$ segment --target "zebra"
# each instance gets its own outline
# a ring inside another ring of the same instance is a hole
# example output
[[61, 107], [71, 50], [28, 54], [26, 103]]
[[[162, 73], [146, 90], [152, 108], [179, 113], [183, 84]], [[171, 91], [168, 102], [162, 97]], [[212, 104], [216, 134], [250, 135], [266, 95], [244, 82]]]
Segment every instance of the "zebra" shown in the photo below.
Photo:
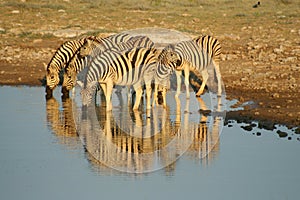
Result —
[[[59, 83], [60, 82], [60, 78], [59, 76], [61, 72], [65, 66], [73, 57], [82, 46], [90, 40], [95, 41], [101, 41], [102, 39], [101, 37], [97, 36], [88, 36], [80, 39], [72, 40], [64, 42], [57, 50], [54, 54], [46, 68], [46, 98], [51, 98], [52, 96], [52, 92]], [[127, 41], [130, 37], [130, 35], [125, 33], [119, 33], [121, 34], [116, 34], [112, 36], [106, 37], [111, 39], [110, 40], [115, 42], [120, 41]], [[62, 90], [63, 94], [65, 91]]]
[[[77, 80], [77, 74], [81, 72], [85, 67], [89, 65], [89, 64], [93, 58], [93, 56], [92, 55], [88, 55], [83, 57], [82, 56], [79, 51], [81, 50], [79, 50], [65, 68], [64, 78], [63, 79], [62, 90], [64, 94], [68, 94], [68, 91], [75, 87]], [[146, 36], [135, 36], [125, 42], [121, 42], [117, 44], [113, 44], [113, 42], [109, 45], [113, 47], [110, 48], [105, 51], [125, 51], [131, 48], [136, 47], [154, 48], [154, 43]]]
[[81, 92], [83, 106], [87, 106], [91, 103], [92, 95], [96, 88], [97, 83], [99, 82], [104, 92], [106, 99], [106, 107], [107, 111], [112, 110], [111, 99], [112, 89], [114, 85], [132, 85], [136, 93], [136, 100], [132, 110], [137, 110], [139, 106], [142, 94], [142, 83], [146, 84], [147, 109], [151, 109], [151, 83], [153, 79], [158, 83], [164, 81], [175, 69], [178, 64], [179, 58], [177, 54], [170, 48], [166, 48], [159, 54], [158, 50], [154, 48], [136, 47], [124, 52], [106, 51], [93, 59], [88, 70], [83, 88]]
[[203, 79], [201, 86], [196, 95], [198, 97], [202, 94], [205, 86], [209, 77], [208, 68], [210, 67], [214, 67], [214, 72], [216, 76], [218, 84], [218, 89], [217, 93], [220, 97], [222, 93], [221, 82], [221, 77], [219, 65], [220, 60], [221, 48], [219, 41], [211, 36], [199, 36], [191, 40], [185, 41], [180, 42], [175, 45], [175, 49], [176, 53], [178, 53], [181, 60], [181, 65], [176, 68], [177, 85], [177, 89], [176, 96], [180, 95], [181, 76], [180, 78], [181, 73], [180, 70], [184, 71], [185, 78], [186, 94], [187, 99], [190, 97], [189, 90], [189, 75], [190, 71], [194, 71], [196, 73], [200, 73]]
[[79, 49], [79, 53], [81, 57], [90, 56], [96, 56], [101, 53], [112, 48], [114, 48], [115, 45], [120, 43], [122, 42], [126, 42], [132, 39], [132, 36], [126, 33], [118, 33], [120, 34], [115, 34], [107, 37], [105, 38], [96, 37], [89, 39], [91, 40], [86, 40], [84, 41], [84, 45]]
[[52, 92], [58, 84], [59, 84], [60, 80], [59, 76], [66, 63], [68, 63], [80, 47], [83, 45], [87, 38], [82, 38], [80, 39], [67, 41], [62, 44], [57, 50], [54, 54], [46, 68], [46, 93], [48, 98], [52, 98]]

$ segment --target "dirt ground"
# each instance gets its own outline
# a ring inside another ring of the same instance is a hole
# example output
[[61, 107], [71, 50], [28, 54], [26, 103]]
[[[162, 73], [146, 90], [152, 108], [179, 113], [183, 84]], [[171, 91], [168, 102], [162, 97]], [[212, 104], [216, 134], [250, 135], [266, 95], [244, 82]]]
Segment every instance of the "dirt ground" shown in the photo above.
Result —
[[296, 0], [276, 0], [262, 1], [260, 6], [253, 8], [255, 1], [248, 0], [238, 1], [229, 0], [195, 1], [153, 1], [147, 0], [137, 1], [133, 0], [123, 1], [91, 1], [87, 0], [39, 1], [34, 0], [8, 1], [0, 0], [0, 85], [19, 85], [40, 86], [45, 73], [45, 68], [57, 48], [65, 41], [85, 35], [108, 34], [143, 27], [159, 27], [177, 30], [192, 36], [209, 34], [219, 39], [222, 46], [222, 60], [220, 65], [228, 99], [239, 99], [239, 105], [249, 101], [255, 102], [250, 106], [246, 106], [243, 111], [229, 113], [228, 117], [282, 124], [291, 127], [300, 126], [300, 15], [300, 2]]

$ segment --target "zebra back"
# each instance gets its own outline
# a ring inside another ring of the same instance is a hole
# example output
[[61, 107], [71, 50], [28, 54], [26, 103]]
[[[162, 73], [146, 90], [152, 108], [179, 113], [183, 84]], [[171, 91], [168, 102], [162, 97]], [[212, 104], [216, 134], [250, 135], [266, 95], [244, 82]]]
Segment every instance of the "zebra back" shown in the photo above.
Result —
[[115, 84], [122, 85], [131, 85], [141, 80], [146, 70], [147, 70], [156, 65], [157, 60], [157, 56], [156, 49], [150, 48], [136, 47], [123, 52], [115, 51], [106, 51], [96, 57], [92, 60], [89, 68], [88, 69], [86, 80], [86, 84], [93, 81], [106, 82], [109, 78], [113, 79]]
[[127, 41], [118, 43], [114, 45], [108, 49], [106, 50], [121, 51], [127, 51], [133, 48], [139, 47], [150, 48], [154, 48], [155, 46], [154, 42], [150, 40], [151, 39], [146, 36], [136, 36], [131, 38]]
[[89, 40], [85, 40], [83, 45], [82, 48], [80, 48], [79, 52], [81, 57], [90, 56], [96, 56], [101, 53], [119, 43], [128, 41], [131, 37], [129, 34], [123, 33], [119, 33], [121, 34], [117, 34], [104, 38], [97, 37], [95, 36]]
[[208, 55], [216, 61], [220, 61], [221, 50], [221, 46], [218, 40], [217, 39], [212, 37], [212, 36], [207, 35], [205, 36], [200, 36], [193, 39], [200, 47], [208, 53]]

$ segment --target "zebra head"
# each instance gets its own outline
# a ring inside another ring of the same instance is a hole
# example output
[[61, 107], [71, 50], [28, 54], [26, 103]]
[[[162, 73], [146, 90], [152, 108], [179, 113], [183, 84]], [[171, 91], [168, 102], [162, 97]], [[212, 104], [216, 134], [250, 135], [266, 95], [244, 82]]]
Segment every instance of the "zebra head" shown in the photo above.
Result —
[[80, 46], [79, 52], [79, 56], [82, 57], [90, 56], [99, 54], [96, 52], [101, 51], [101, 48], [99, 48], [100, 44], [102, 43], [101, 38], [94, 37], [90, 37], [85, 39], [83, 44], [81, 48]]
[[83, 106], [87, 106], [91, 103], [97, 88], [98, 83], [97, 81], [93, 81], [89, 83], [85, 83], [85, 85], [82, 89], [81, 92], [82, 104]]
[[46, 77], [47, 88], [51, 89], [52, 90], [58, 85], [60, 80], [59, 77], [59, 71], [54, 68], [50, 67], [48, 67]]
[[156, 74], [159, 79], [164, 79], [168, 77], [168, 76], [172, 74], [178, 65], [181, 65], [181, 60], [179, 56], [175, 51], [175, 46], [173, 45], [169, 45], [163, 49], [158, 58], [158, 69]]
[[64, 89], [64, 90], [68, 91], [72, 89], [72, 88], [76, 86], [75, 85], [77, 77], [77, 73], [76, 73], [75, 69], [71, 68], [65, 68], [65, 72], [63, 78], [63, 82], [62, 86]]

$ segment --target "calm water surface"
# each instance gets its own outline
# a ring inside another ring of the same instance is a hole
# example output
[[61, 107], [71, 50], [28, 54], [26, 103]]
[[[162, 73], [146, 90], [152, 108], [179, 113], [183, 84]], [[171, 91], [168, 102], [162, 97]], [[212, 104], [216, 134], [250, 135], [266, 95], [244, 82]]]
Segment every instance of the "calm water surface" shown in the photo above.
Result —
[[[46, 103], [44, 96], [44, 88], [38, 87], [0, 87], [0, 191], [1, 199], [113, 199], [121, 198], [126, 199], [299, 199], [300, 167], [300, 136], [292, 133], [284, 127], [278, 128], [288, 133], [289, 137], [280, 138], [275, 131], [262, 130], [255, 128], [252, 132], [248, 132], [240, 128], [240, 124], [232, 122], [230, 127], [224, 126], [220, 137], [209, 155], [200, 160], [198, 154], [205, 150], [199, 150], [195, 144], [181, 157], [177, 161], [166, 168], [146, 174], [131, 174], [117, 171], [107, 167], [100, 163], [87, 152], [81, 140], [75, 132], [73, 121], [68, 121], [69, 111], [66, 102], [63, 106], [58, 89], [54, 92], [55, 99]], [[260, 137], [252, 133], [261, 132]]]

